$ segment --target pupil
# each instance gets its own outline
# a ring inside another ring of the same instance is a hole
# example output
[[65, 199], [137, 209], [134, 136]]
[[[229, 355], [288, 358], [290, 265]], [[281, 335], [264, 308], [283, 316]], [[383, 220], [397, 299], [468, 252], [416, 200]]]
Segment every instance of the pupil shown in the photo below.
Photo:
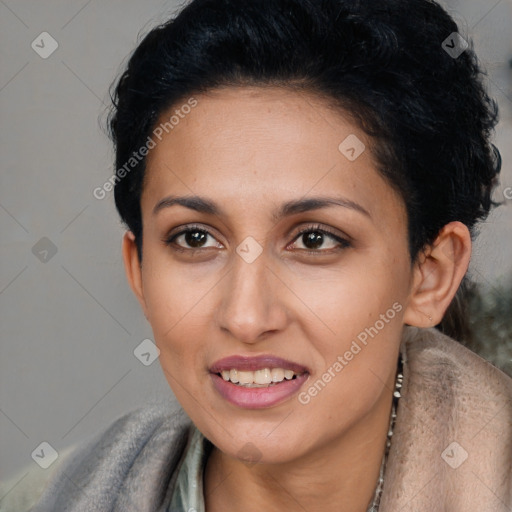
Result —
[[206, 237], [206, 233], [205, 233], [201, 231], [190, 231], [185, 234], [185, 239], [187, 244], [192, 247], [201, 247], [205, 241]]
[[305, 246], [311, 249], [315, 249], [321, 246], [323, 242], [323, 234], [322, 234], [318, 232], [310, 232], [303, 235], [303, 242]]

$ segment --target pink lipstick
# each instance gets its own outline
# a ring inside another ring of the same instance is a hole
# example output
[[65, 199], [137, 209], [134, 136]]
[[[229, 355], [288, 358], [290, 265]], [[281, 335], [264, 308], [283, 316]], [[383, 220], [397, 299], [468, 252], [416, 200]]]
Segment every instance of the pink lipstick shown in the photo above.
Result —
[[309, 371], [305, 366], [277, 357], [269, 355], [256, 356], [237, 356], [224, 358], [214, 363], [210, 369], [212, 383], [219, 394], [229, 402], [239, 407], [251, 409], [260, 409], [274, 406], [284, 401], [294, 395], [309, 377]]

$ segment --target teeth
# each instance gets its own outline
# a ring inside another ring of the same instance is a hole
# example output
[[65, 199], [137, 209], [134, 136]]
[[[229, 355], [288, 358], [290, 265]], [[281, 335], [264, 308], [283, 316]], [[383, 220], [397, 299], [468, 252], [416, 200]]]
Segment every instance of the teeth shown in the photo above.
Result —
[[238, 382], [241, 384], [250, 384], [254, 382], [254, 373], [250, 371], [239, 371], [238, 374]]
[[273, 369], [271, 371], [272, 382], [280, 382], [285, 379], [284, 378], [285, 373], [283, 369], [277, 368]]
[[254, 374], [254, 382], [257, 384], [269, 384], [272, 382], [271, 373], [270, 369], [265, 368], [265, 369], [255, 371]]
[[254, 371], [243, 371], [235, 369], [220, 371], [223, 380], [248, 387], [266, 387], [275, 383], [279, 383], [285, 380], [291, 380], [297, 374], [293, 371], [288, 369], [276, 368], [271, 369], [266, 368]]

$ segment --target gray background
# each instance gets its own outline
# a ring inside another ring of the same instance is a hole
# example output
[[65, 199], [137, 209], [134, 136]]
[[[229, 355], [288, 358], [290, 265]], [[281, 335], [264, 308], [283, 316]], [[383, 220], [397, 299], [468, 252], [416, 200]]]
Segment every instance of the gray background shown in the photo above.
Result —
[[[92, 189], [102, 185], [113, 172], [113, 156], [108, 139], [98, 126], [109, 102], [108, 89], [140, 36], [175, 11], [178, 2], [129, 0], [49, 1], [0, 0], [1, 50], [0, 94], [2, 167], [0, 193], [1, 264], [0, 271], [1, 343], [0, 384], [0, 480], [27, 466], [33, 471], [43, 471], [31, 460], [31, 452], [44, 440], [58, 451], [95, 433], [121, 414], [148, 401], [168, 400], [172, 395], [157, 363], [145, 367], [132, 353], [142, 340], [153, 336], [125, 280], [120, 251], [122, 231], [110, 194], [102, 201], [93, 198]], [[501, 106], [501, 121], [495, 138], [504, 162], [502, 181], [496, 192], [496, 200], [504, 200], [503, 190], [512, 185], [512, 107], [510, 27], [512, 23], [511, 5], [508, 0], [468, 0], [448, 3], [449, 10], [460, 23], [462, 34], [470, 34], [489, 73], [488, 87]], [[474, 251], [472, 277], [489, 287], [512, 274], [512, 199], [495, 211], [483, 227]], [[30, 45], [45, 30], [58, 42], [58, 48], [47, 60], [40, 57]], [[51, 240], [58, 252], [41, 262], [32, 249], [43, 236]]]

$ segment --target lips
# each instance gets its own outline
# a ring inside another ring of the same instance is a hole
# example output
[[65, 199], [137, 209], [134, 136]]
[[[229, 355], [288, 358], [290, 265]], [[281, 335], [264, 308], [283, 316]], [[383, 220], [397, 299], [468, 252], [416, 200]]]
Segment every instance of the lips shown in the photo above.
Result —
[[213, 384], [218, 393], [229, 402], [239, 407], [253, 409], [259, 409], [274, 406], [293, 396], [309, 377], [309, 370], [302, 365], [278, 357], [267, 355], [255, 357], [233, 356], [222, 359], [213, 364], [210, 371]]
[[226, 357], [214, 363], [210, 369], [210, 373], [219, 373], [223, 371], [227, 371], [234, 369], [245, 371], [254, 371], [261, 370], [265, 368], [273, 369], [274, 368], [281, 368], [285, 370], [291, 370], [295, 373], [300, 374], [307, 372], [309, 373], [307, 368], [299, 364], [277, 357], [269, 355], [256, 356], [258, 357], [234, 356]]

